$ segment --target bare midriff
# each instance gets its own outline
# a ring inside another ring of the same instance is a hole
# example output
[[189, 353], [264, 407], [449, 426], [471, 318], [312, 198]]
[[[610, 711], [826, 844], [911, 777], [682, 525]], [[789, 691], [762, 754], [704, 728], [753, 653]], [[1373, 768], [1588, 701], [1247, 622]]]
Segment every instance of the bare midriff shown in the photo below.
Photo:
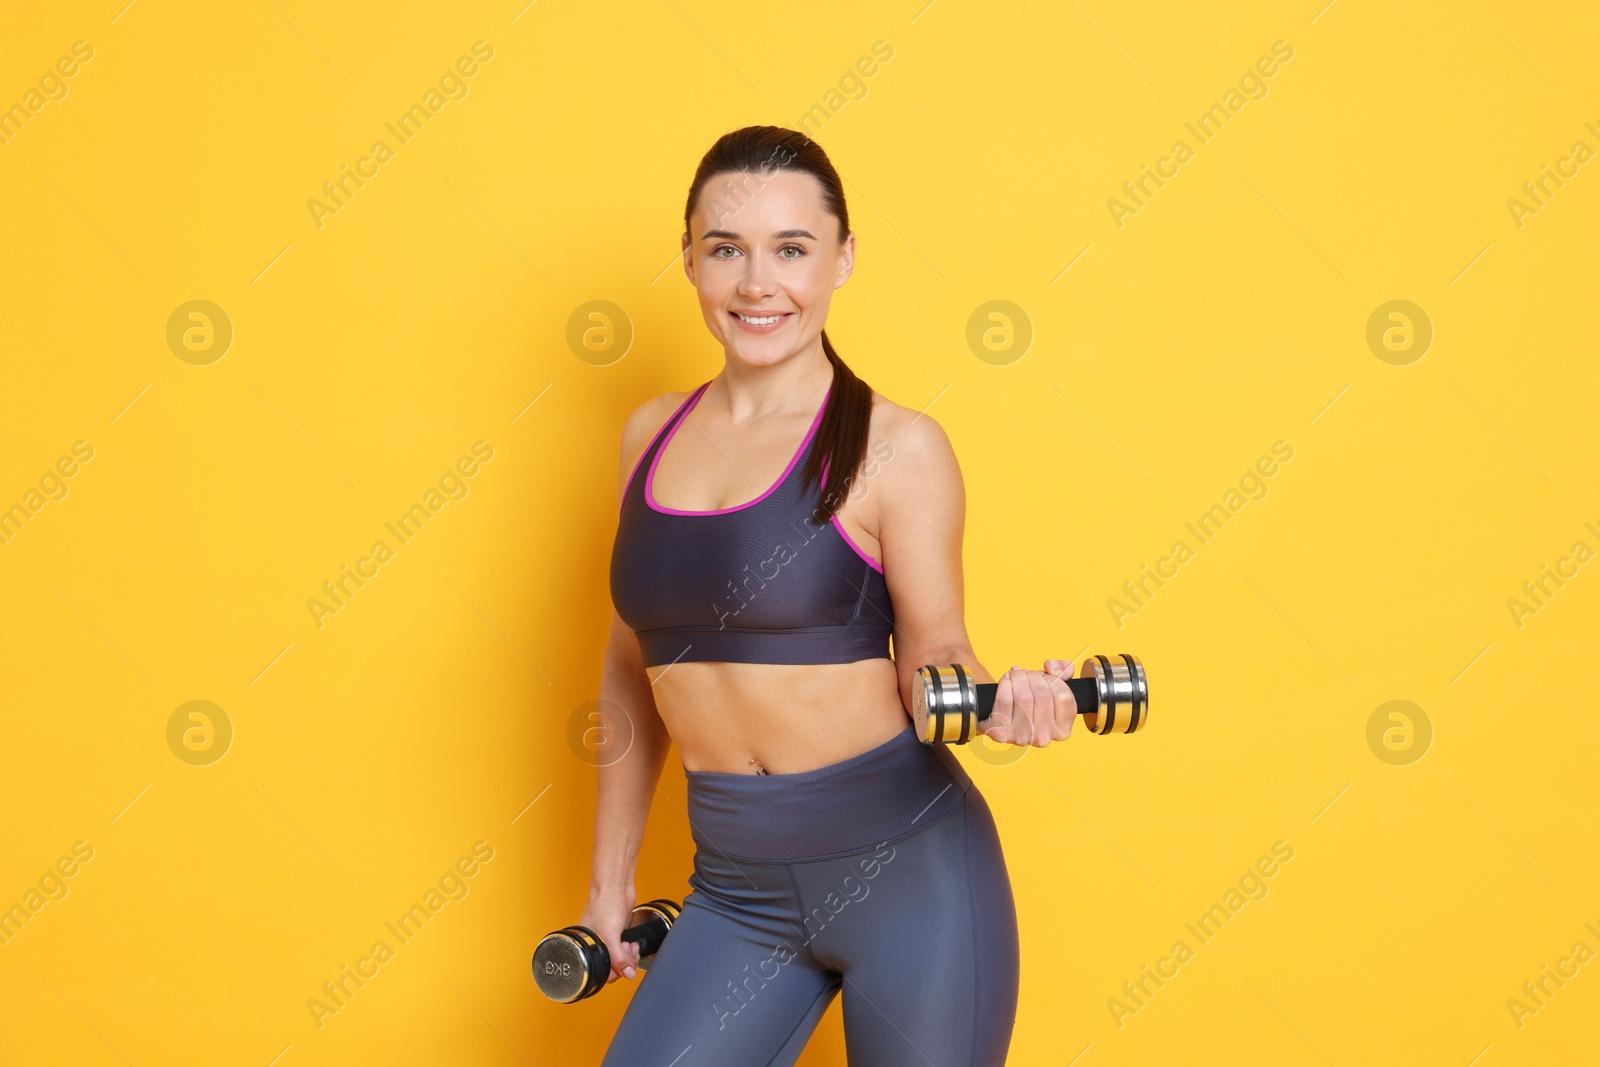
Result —
[[658, 665], [646, 669], [653, 686], [656, 707], [678, 749], [685, 770], [745, 774], [786, 774], [812, 770], [853, 757], [883, 744], [908, 727], [908, 716], [899, 693], [895, 662], [882, 657], [849, 663], [803, 665], [700, 661]]

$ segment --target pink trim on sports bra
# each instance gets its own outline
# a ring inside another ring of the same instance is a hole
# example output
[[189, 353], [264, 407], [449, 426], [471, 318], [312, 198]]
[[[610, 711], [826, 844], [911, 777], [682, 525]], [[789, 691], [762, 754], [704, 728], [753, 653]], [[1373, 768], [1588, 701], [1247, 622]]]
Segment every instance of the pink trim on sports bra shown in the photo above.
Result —
[[700, 387], [690, 399], [686, 407], [656, 451], [647, 476], [644, 489], [644, 498], [648, 506], [654, 511], [665, 514], [692, 516], [706, 516], [726, 514], [743, 510], [758, 504], [769, 496], [784, 483], [812, 440], [822, 420], [831, 392], [831, 384], [822, 404], [798, 449], [776, 482], [758, 497], [745, 503], [727, 508], [708, 511], [694, 511], [669, 508], [658, 504], [653, 497], [652, 489], [655, 470], [672, 438], [712, 381], [708, 381]]
[[[693, 393], [677, 407], [667, 421], [655, 432], [646, 448], [635, 461], [631, 469], [625, 486], [630, 489], [633, 484], [638, 470], [644, 459], [655, 446], [658, 439], [671, 428], [679, 416], [694, 399]], [[627, 489], [625, 487], [623, 499], [619, 504], [619, 517], [626, 504]]]
[[[830, 519], [831, 524], [836, 528], [844, 541], [854, 550], [856, 554], [881, 575], [885, 573], [883, 568], [875, 558], [868, 554], [849, 536], [836, 512]], [[822, 464], [822, 483], [826, 484], [829, 466], [826, 456]]]
[[830, 520], [846, 543], [854, 550], [856, 554], [881, 574], [884, 574], [883, 567], [871, 556], [864, 552], [850, 536], [842, 524], [836, 513]]

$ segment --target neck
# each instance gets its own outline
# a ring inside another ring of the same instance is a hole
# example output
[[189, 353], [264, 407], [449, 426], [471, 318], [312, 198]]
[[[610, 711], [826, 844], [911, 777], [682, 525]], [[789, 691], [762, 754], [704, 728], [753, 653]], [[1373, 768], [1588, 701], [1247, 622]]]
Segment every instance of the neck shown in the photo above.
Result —
[[733, 423], [745, 423], [767, 416], [788, 413], [814, 414], [833, 382], [834, 368], [822, 348], [819, 339], [811, 349], [772, 365], [751, 366], [729, 358], [723, 370], [707, 389], [697, 406], [703, 408], [709, 403], [726, 414]]

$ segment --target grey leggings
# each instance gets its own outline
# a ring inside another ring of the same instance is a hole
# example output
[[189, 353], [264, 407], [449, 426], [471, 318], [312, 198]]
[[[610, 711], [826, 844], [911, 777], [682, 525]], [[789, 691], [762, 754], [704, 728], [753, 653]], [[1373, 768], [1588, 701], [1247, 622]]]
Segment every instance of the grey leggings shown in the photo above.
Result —
[[827, 1007], [840, 991], [850, 1067], [1002, 1067], [1010, 1041], [1018, 993], [1019, 951], [1013, 897], [995, 824], [981, 793], [946, 747], [922, 745], [908, 722], [905, 731], [877, 748], [832, 765], [797, 774], [759, 775], [687, 771], [689, 819], [697, 851], [682, 912], [637, 987], [603, 1061], [603, 1067], [785, 1067], [794, 1063]]

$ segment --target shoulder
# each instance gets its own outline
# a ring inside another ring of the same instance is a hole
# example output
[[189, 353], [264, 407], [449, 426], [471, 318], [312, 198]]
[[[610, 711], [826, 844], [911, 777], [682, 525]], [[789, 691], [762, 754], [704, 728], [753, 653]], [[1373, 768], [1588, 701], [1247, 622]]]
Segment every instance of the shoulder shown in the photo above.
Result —
[[874, 477], [881, 478], [886, 497], [891, 500], [920, 498], [925, 505], [927, 500], [960, 495], [962, 491], [960, 472], [953, 445], [941, 424], [928, 411], [910, 408], [894, 402], [874, 391], [867, 461], [876, 468]]
[[632, 410], [625, 420], [622, 432], [621, 449], [625, 460], [631, 453], [635, 459], [647, 448], [650, 441], [677, 409], [688, 399], [692, 390], [656, 394], [646, 399]]
[[947, 434], [937, 419], [926, 411], [903, 406], [874, 391], [869, 437], [870, 443], [879, 445], [883, 452], [880, 458], [886, 460], [892, 455], [908, 460], [907, 466], [922, 468], [955, 462], [954, 449]]
[[625, 495], [628, 480], [650, 443], [676, 411], [691, 396], [692, 390], [654, 394], [635, 407], [626, 418], [622, 429], [620, 449], [619, 500]]

